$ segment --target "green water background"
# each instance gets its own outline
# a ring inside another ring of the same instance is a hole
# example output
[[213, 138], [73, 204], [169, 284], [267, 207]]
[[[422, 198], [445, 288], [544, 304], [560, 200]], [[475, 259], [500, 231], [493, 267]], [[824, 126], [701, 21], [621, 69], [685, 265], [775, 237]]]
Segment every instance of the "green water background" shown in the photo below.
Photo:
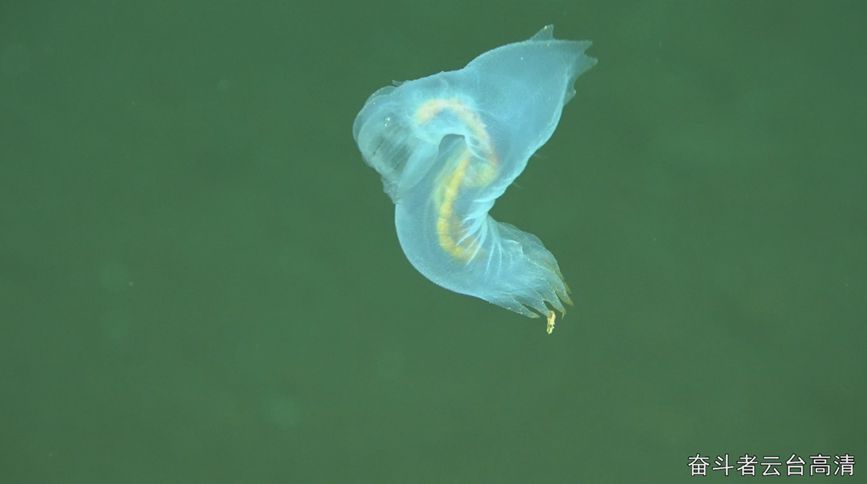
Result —
[[[865, 352], [867, 309], [867, 210], [865, 152], [867, 8], [863, 2], [466, 2], [114, 2], [96, 0], [76, 2], [2, 2], [0, 11], [0, 481], [11, 483], [550, 483], [688, 482], [687, 456], [848, 454], [867, 459]], [[475, 299], [444, 291], [421, 277], [403, 257], [394, 234], [391, 205], [373, 171], [364, 166], [351, 138], [351, 122], [370, 92], [390, 82], [457, 68], [485, 50], [527, 37], [552, 22], [559, 38], [592, 39], [599, 64], [579, 80], [556, 133], [493, 211], [495, 216], [538, 235], [558, 258], [577, 304], [551, 337], [540, 324]]]

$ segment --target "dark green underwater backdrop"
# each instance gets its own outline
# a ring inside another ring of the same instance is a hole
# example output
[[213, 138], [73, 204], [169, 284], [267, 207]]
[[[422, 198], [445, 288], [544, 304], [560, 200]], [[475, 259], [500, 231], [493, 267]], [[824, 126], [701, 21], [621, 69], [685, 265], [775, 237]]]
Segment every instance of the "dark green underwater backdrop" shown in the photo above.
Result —
[[[0, 3], [0, 483], [690, 483], [689, 455], [769, 456], [855, 455], [855, 477], [804, 477], [804, 481], [856, 482], [867, 473], [867, 357], [867, 222], [865, 2], [853, 1], [548, 2], [522, 1], [307, 2], [175, 1], [22, 1]], [[375, 173], [364, 165], [351, 137], [352, 120], [370, 92], [390, 82], [458, 68], [483, 51], [528, 37], [549, 22], [559, 38], [592, 39], [599, 64], [582, 78], [553, 138], [494, 209], [494, 216], [538, 235], [557, 257], [574, 293], [575, 306], [550, 337], [543, 325], [481, 301], [451, 293], [425, 280], [407, 262], [396, 241], [392, 207]]]

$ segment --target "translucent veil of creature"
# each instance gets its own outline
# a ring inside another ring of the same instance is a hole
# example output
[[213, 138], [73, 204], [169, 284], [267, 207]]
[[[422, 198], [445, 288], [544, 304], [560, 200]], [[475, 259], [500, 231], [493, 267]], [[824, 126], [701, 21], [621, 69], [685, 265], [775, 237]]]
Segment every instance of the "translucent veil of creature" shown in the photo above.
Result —
[[445, 72], [383, 88], [371, 95], [352, 125], [354, 137], [366, 163], [381, 175], [385, 190], [395, 204], [395, 223], [401, 247], [413, 266], [432, 282], [455, 292], [474, 296], [528, 317], [546, 316], [549, 333], [553, 330], [557, 312], [565, 313], [564, 303], [571, 304], [567, 287], [555, 258], [535, 236], [506, 223], [497, 222], [488, 214], [495, 201], [525, 168], [531, 156], [553, 135], [564, 106], [574, 95], [573, 81], [597, 62], [585, 53], [591, 42], [554, 39], [552, 26], [546, 26], [530, 39], [502, 46], [478, 56], [461, 70]]

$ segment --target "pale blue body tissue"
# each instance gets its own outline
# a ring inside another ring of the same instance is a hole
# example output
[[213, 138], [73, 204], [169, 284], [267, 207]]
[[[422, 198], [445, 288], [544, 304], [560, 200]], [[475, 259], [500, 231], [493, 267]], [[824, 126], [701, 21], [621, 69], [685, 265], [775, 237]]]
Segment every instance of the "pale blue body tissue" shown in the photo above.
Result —
[[556, 260], [537, 237], [494, 219], [488, 214], [495, 201], [528, 165], [528, 160], [551, 136], [560, 119], [563, 106], [574, 96], [573, 81], [597, 61], [584, 53], [591, 42], [553, 39], [553, 26], [546, 26], [530, 39], [496, 48], [477, 57], [461, 70], [445, 72], [383, 88], [371, 95], [355, 120], [352, 132], [366, 163], [381, 174], [385, 190], [396, 205], [395, 222], [400, 245], [411, 264], [428, 279], [449, 290], [477, 297], [528, 317], [547, 316], [549, 333], [553, 330], [556, 312], [565, 313], [564, 303], [570, 304], [569, 292]]

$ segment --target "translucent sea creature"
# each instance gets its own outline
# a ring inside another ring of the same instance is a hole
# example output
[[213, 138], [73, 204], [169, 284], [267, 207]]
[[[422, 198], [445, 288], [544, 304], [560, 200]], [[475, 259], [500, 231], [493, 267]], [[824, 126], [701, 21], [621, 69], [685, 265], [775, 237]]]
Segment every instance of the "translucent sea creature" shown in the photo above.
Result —
[[353, 135], [366, 163], [380, 173], [385, 191], [396, 205], [395, 222], [400, 244], [410, 263], [429, 280], [449, 290], [479, 298], [528, 317], [545, 316], [548, 334], [553, 331], [557, 312], [565, 314], [564, 304], [570, 304], [569, 291], [555, 258], [535, 236], [506, 223], [496, 221], [488, 214], [495, 201], [525, 168], [531, 156], [550, 138], [558, 123], [564, 106], [574, 95], [573, 81], [597, 62], [584, 53], [592, 42], [554, 39], [552, 26], [546, 26], [530, 39], [502, 46], [480, 55], [461, 70], [443, 72], [374, 91], [354, 121]]

